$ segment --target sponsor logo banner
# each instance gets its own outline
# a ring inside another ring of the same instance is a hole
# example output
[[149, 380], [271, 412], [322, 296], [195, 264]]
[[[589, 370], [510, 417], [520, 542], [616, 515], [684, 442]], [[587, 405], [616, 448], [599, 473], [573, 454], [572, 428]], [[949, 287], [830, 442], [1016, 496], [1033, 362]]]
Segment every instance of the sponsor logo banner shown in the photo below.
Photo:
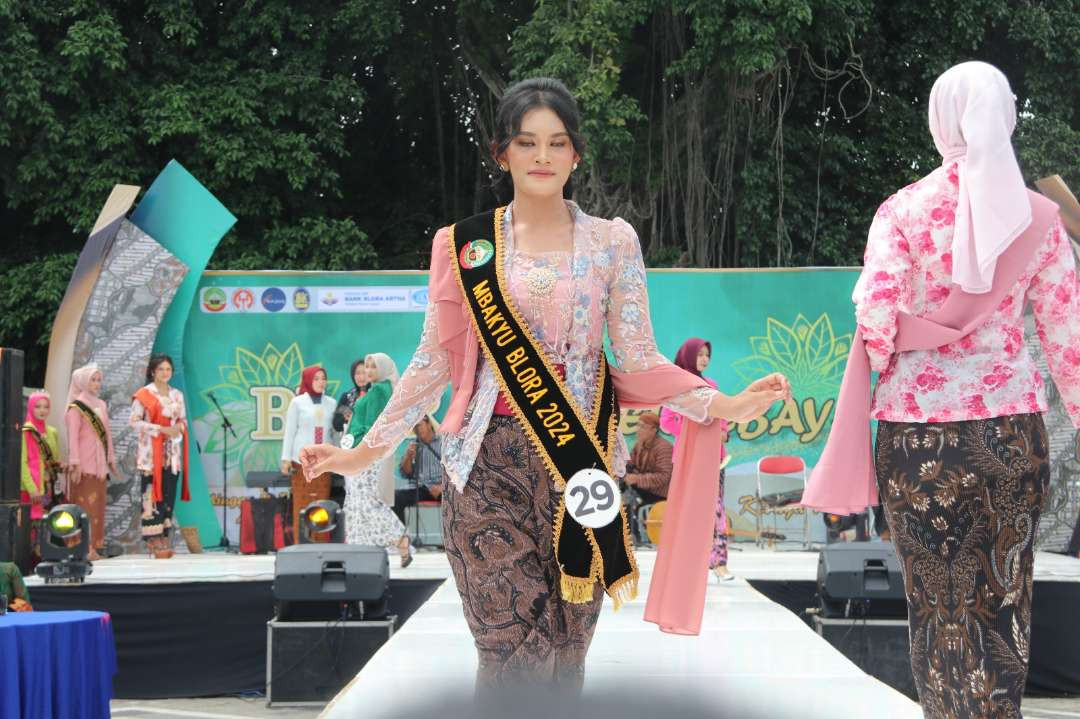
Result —
[[200, 296], [200, 311], [209, 314], [256, 313], [303, 313], [307, 312], [362, 313], [425, 312], [428, 302], [427, 286], [372, 286], [363, 287], [335, 286], [239, 287], [203, 287]]

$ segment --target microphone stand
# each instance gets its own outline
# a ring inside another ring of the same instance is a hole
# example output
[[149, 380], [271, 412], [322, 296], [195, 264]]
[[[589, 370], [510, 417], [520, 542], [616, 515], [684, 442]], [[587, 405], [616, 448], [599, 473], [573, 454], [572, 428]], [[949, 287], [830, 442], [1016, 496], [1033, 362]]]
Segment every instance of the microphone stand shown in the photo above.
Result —
[[228, 437], [231, 433], [234, 439], [238, 439], [232, 424], [211, 391], [206, 394], [216, 408], [221, 420], [221, 428], [223, 432], [222, 468], [223, 488], [223, 514], [222, 525], [223, 533], [220, 543], [215, 547], [227, 552], [237, 553], [237, 548], [232, 547], [228, 538], [227, 533], [228, 495], [227, 470]]

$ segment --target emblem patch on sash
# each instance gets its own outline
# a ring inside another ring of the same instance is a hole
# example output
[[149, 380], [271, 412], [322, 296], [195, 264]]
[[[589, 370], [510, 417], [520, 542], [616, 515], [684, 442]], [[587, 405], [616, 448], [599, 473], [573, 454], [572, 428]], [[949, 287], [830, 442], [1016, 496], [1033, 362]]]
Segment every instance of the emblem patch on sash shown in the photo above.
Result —
[[484, 265], [494, 257], [495, 252], [493, 244], [489, 241], [485, 239], [479, 239], [468, 242], [462, 247], [459, 258], [460, 265], [464, 268], [471, 269]]

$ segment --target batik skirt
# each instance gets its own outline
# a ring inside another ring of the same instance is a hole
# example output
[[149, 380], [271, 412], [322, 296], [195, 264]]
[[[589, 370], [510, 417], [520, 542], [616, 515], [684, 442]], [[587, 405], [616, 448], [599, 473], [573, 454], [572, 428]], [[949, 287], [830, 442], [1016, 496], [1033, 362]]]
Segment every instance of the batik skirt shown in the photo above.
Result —
[[479, 656], [477, 689], [515, 685], [556, 685], [563, 691], [579, 691], [583, 683], [585, 659], [601, 609], [603, 593], [597, 585], [591, 602], [576, 605], [564, 601], [560, 593], [560, 570], [553, 548], [553, 520], [560, 496], [552, 478], [521, 426], [514, 417], [493, 416], [466, 486], [460, 491], [444, 483], [443, 518], [445, 548]]
[[179, 480], [179, 475], [165, 468], [162, 473], [162, 498], [159, 502], [153, 498], [153, 474], [141, 474], [142, 508], [142, 534], [143, 538], [168, 537], [174, 524], [173, 516]]
[[877, 477], [889, 527], [903, 573], [908, 606], [912, 672], [924, 714], [928, 719], [1020, 718], [1020, 703], [1028, 668], [1032, 597], [1034, 541], [1050, 478], [1047, 435], [1041, 414], [1024, 414], [986, 420], [928, 424], [880, 422], [876, 444]]

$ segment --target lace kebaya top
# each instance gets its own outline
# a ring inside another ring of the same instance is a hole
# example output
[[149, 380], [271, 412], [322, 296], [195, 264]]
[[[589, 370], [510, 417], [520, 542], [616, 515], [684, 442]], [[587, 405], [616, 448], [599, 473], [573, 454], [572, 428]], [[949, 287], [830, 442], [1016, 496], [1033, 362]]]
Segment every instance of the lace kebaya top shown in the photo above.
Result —
[[[590, 419], [599, 359], [607, 329], [613, 365], [628, 373], [671, 363], [658, 352], [650, 321], [645, 269], [637, 235], [622, 219], [606, 220], [587, 215], [575, 203], [567, 202], [574, 222], [572, 251], [532, 253], [515, 250], [511, 204], [504, 216], [505, 268], [510, 297], [553, 363], [565, 365], [567, 388]], [[388, 451], [397, 445], [429, 408], [439, 400], [450, 379], [449, 359], [438, 343], [435, 302], [428, 306], [419, 346], [403, 374], [391, 400], [363, 441], [370, 447]], [[499, 391], [494, 370], [481, 355], [475, 390], [459, 432], [443, 434], [443, 465], [452, 484], [459, 489], [465, 486], [485, 435]], [[717, 392], [705, 387], [685, 392], [666, 405], [699, 422], [707, 421], [709, 404]], [[615, 473], [622, 474], [629, 453], [620, 433], [615, 454]], [[446, 247], [447, 228], [436, 239], [436, 247]]]

